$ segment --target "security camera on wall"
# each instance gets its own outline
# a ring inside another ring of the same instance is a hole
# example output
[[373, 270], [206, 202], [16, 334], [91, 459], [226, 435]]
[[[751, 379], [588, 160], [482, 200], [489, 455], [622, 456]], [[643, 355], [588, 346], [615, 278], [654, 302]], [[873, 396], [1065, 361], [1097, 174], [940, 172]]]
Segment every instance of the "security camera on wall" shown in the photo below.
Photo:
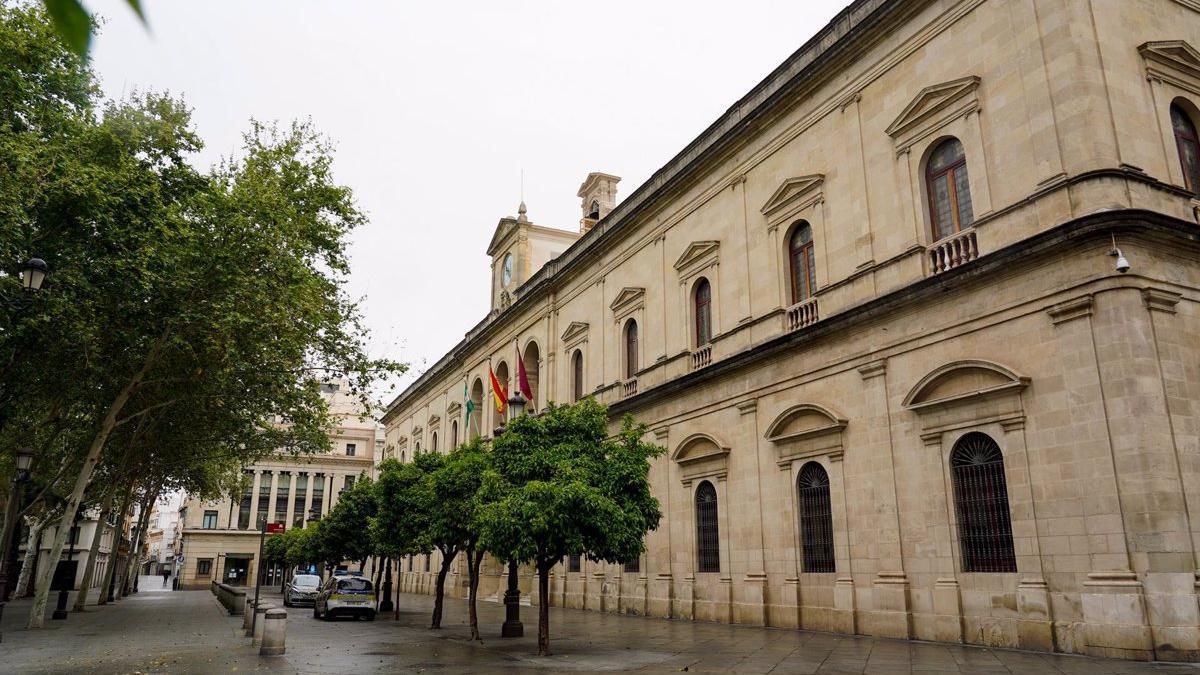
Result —
[[1116, 258], [1115, 266], [1117, 271], [1122, 274], [1127, 273], [1131, 267], [1131, 266], [1128, 260], [1116, 245], [1114, 235], [1113, 240], [1113, 246], [1109, 253], [1109, 255]]

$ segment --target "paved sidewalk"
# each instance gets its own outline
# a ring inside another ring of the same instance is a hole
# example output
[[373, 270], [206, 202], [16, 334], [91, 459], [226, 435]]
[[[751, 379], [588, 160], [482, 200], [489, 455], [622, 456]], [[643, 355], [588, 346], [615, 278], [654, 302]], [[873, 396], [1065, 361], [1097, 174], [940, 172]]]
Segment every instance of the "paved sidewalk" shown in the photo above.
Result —
[[[427, 629], [433, 598], [402, 594], [399, 619], [316, 621], [308, 608], [290, 608], [286, 656], [263, 659], [241, 634], [241, 617], [228, 617], [208, 591], [160, 591], [161, 580], [143, 576], [140, 592], [111, 606], [97, 607], [40, 631], [23, 630], [29, 601], [11, 602], [4, 615], [4, 641], [0, 645], [0, 671], [7, 673], [216, 673], [256, 671], [318, 673], [415, 672], [531, 672], [644, 670], [649, 672], [842, 673], [1052, 673], [1095, 675], [1150, 673], [1200, 673], [1200, 667], [1180, 664], [1151, 664], [794, 631], [628, 617], [555, 608], [551, 613], [552, 657], [536, 658], [536, 607], [521, 607], [527, 637], [511, 640], [498, 638], [504, 608], [492, 602], [479, 603], [483, 643], [468, 641], [465, 601], [447, 600], [442, 631]], [[279, 601], [278, 593], [266, 593], [267, 601]]]

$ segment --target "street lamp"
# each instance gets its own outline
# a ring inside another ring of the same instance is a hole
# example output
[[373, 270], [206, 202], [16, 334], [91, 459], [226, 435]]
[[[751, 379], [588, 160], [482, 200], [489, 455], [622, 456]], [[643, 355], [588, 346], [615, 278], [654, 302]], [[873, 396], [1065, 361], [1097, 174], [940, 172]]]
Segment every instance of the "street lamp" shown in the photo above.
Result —
[[[24, 483], [28, 482], [34, 453], [30, 448], [19, 448], [16, 454], [16, 472], [13, 480], [14, 486], [6, 513], [2, 536], [0, 536], [0, 619], [7, 600], [9, 571], [15, 566], [17, 550], [15, 545], [16, 521], [23, 502], [23, 491]], [[0, 642], [4, 636], [0, 631]]]
[[15, 311], [23, 309], [31, 303], [34, 297], [40, 290], [49, 271], [49, 267], [44, 260], [34, 257], [21, 264], [20, 273], [23, 292], [20, 296], [11, 297], [0, 294], [0, 299], [8, 309]]
[[[504, 594], [505, 620], [502, 626], [501, 637], [523, 637], [523, 625], [520, 619], [520, 592], [518, 582], [518, 566], [516, 561], [508, 561], [508, 587]], [[511, 419], [515, 419], [524, 414], [526, 400], [518, 390], [509, 398], [508, 402]]]

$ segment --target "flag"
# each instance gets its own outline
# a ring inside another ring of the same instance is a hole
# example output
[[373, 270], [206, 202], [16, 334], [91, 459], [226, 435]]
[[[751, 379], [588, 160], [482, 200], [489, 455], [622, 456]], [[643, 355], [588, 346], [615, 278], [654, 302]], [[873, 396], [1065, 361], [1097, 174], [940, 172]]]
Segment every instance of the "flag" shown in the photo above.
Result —
[[464, 384], [464, 407], [466, 412], [465, 415], [464, 427], [469, 430], [470, 418], [475, 406], [468, 394], [468, 387], [465, 381]]
[[507, 393], [503, 388], [493, 372], [489, 363], [489, 377], [491, 386], [496, 409], [501, 416], [506, 412], [507, 404]]
[[533, 396], [521, 355], [518, 342], [514, 340], [514, 344], [517, 348], [516, 361], [518, 365], [518, 380], [519, 390], [529, 403], [533, 403]]

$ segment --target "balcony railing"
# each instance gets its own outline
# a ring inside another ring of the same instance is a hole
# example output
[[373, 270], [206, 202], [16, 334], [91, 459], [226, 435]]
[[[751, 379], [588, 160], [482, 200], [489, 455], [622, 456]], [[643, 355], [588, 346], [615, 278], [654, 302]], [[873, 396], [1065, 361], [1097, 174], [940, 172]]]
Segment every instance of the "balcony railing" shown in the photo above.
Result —
[[712, 362], [712, 344], [706, 344], [691, 351], [691, 369], [696, 370], [704, 367], [708, 365]]
[[976, 236], [974, 229], [968, 229], [934, 243], [928, 250], [932, 275], [944, 272], [976, 259], [979, 254]]
[[637, 394], [637, 378], [631, 378], [621, 383], [621, 387], [622, 397], [629, 397]]
[[786, 312], [787, 330], [790, 332], [815, 323], [818, 319], [818, 305], [817, 298], [812, 297], [795, 304], [788, 308]]

